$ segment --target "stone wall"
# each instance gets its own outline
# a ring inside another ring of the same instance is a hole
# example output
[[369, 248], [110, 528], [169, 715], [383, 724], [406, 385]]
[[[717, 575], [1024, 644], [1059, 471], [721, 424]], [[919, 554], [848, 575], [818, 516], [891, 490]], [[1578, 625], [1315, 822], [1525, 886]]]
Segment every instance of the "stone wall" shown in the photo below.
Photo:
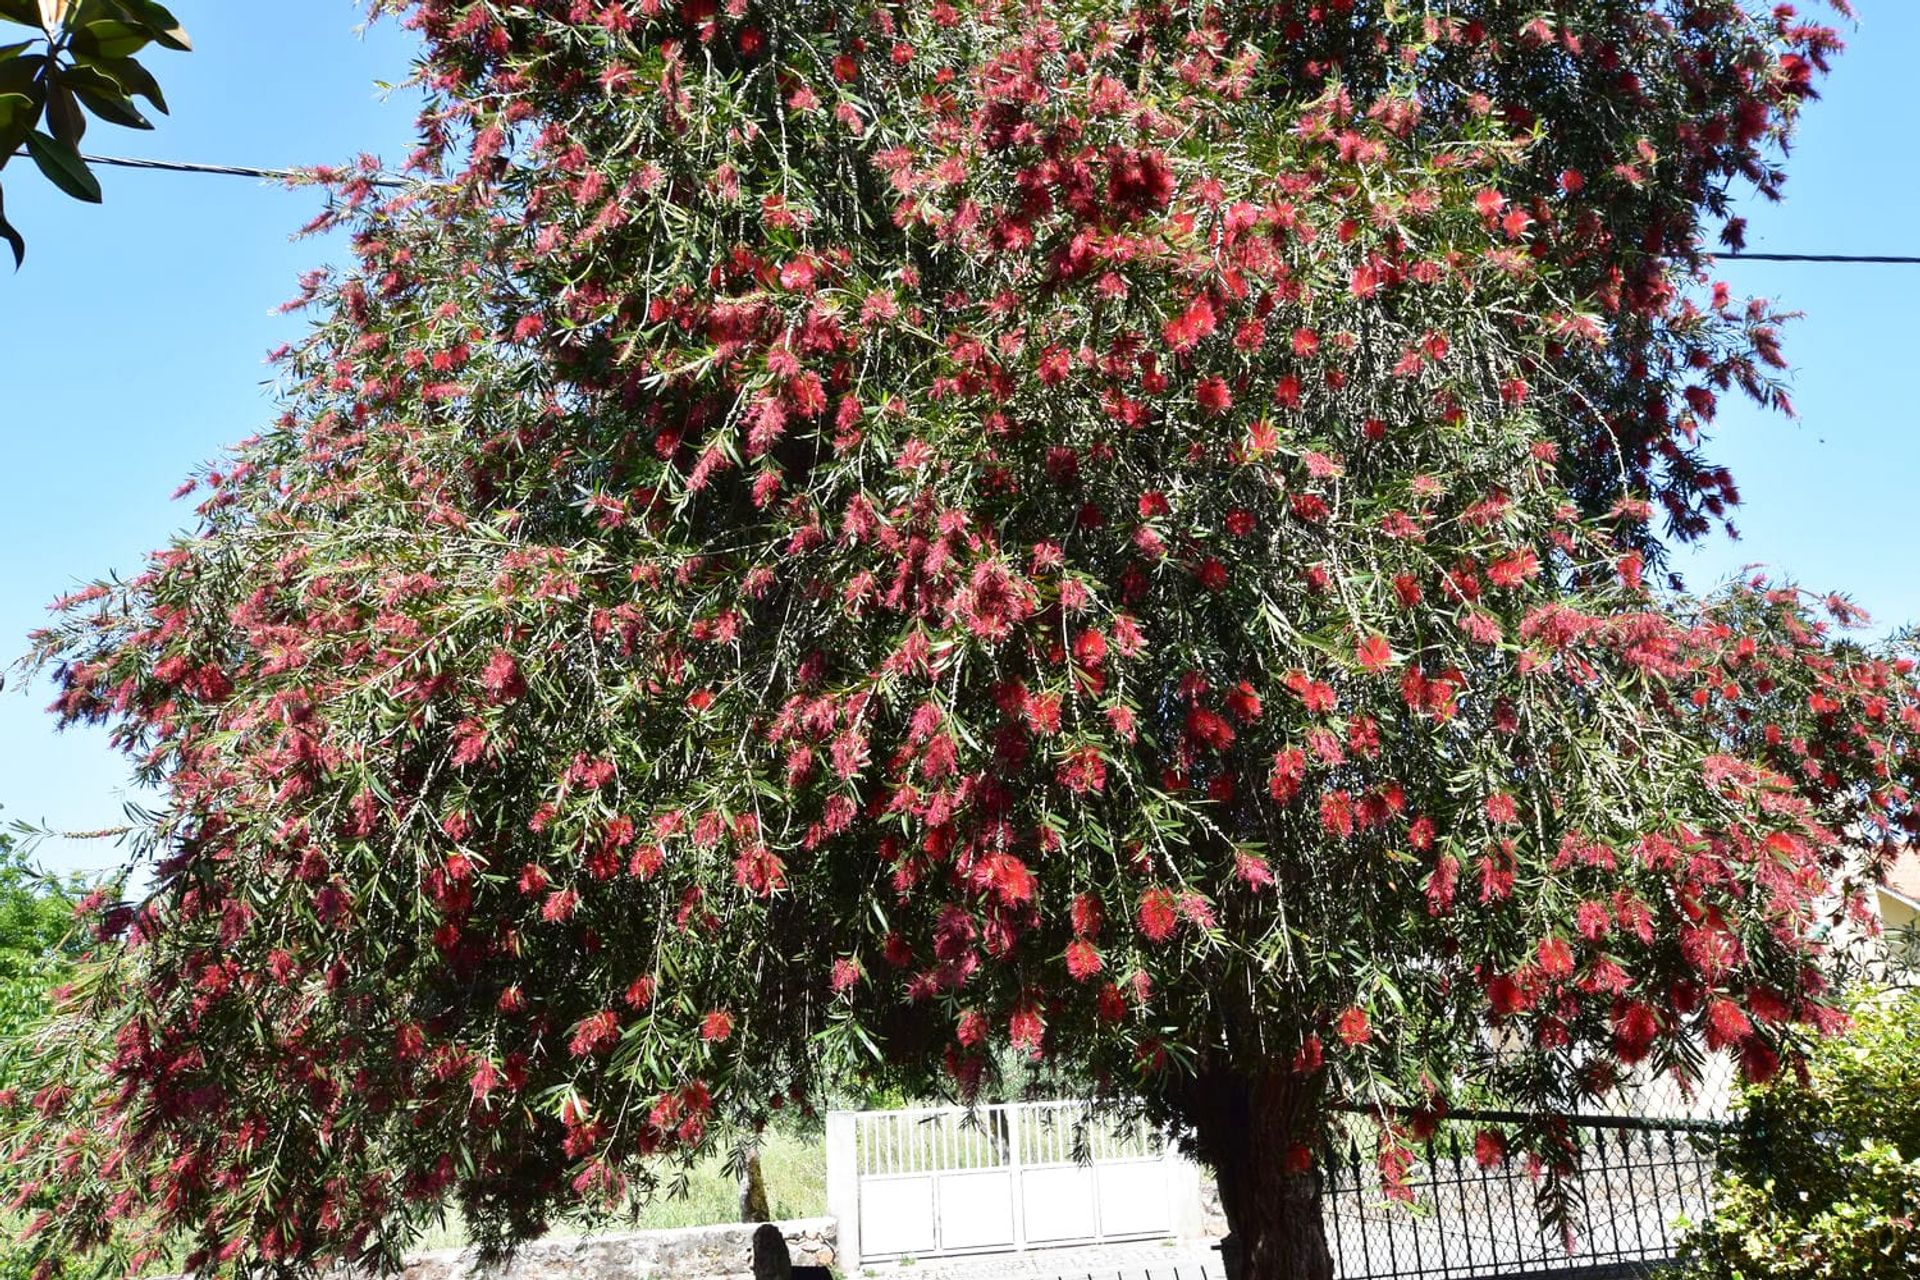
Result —
[[[404, 1272], [405, 1280], [614, 1280], [752, 1280], [752, 1238], [758, 1224], [743, 1223], [533, 1241], [522, 1247], [506, 1269], [492, 1273], [477, 1271], [470, 1254], [456, 1249], [422, 1253], [410, 1260]], [[832, 1266], [837, 1257], [837, 1223], [830, 1217], [777, 1222], [788, 1243], [793, 1265]]]

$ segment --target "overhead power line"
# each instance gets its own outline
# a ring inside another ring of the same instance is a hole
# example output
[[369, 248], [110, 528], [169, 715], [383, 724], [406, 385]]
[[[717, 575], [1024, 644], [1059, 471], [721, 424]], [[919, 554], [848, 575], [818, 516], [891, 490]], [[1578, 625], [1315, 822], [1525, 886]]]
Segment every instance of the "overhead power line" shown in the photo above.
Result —
[[1751, 260], [1755, 261], [1864, 264], [1920, 265], [1920, 256], [1820, 254], [1771, 253], [1760, 252], [1724, 252], [1713, 255], [1720, 260]]
[[[173, 161], [85, 154], [81, 157], [87, 164], [154, 171], [246, 177], [278, 181], [312, 180], [312, 171]], [[371, 186], [397, 189], [405, 184], [400, 178], [382, 175], [367, 179]], [[15, 152], [15, 158], [24, 157], [27, 152]]]

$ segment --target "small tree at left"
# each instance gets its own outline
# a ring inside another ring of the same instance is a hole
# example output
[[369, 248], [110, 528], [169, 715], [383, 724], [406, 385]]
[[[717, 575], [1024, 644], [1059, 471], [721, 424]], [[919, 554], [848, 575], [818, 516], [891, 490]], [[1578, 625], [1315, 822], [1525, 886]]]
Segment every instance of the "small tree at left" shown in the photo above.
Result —
[[[98, 204], [102, 189], [79, 149], [90, 115], [112, 124], [144, 130], [154, 127], [135, 101], [140, 98], [164, 114], [168, 109], [158, 82], [134, 56], [152, 45], [180, 51], [191, 49], [189, 38], [174, 16], [156, 0], [0, 0], [0, 171], [15, 157], [26, 155], [57, 188], [77, 199]], [[7, 219], [0, 186], [0, 236], [11, 249], [17, 267], [24, 262], [25, 238]], [[13, 42], [7, 23], [33, 28], [34, 36]]]

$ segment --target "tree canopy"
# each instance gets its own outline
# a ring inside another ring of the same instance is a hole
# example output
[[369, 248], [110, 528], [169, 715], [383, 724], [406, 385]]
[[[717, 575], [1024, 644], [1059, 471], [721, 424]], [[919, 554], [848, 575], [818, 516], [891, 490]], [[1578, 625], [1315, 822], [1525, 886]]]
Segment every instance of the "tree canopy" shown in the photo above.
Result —
[[1487, 1089], [1542, 1117], [1514, 1137], [1552, 1170], [1578, 1159], [1560, 1114], [1641, 1067], [1693, 1071], [1705, 1046], [1767, 1077], [1805, 1032], [1840, 1025], [1815, 937], [1823, 913], [1860, 910], [1843, 846], [1881, 855], [1911, 830], [1913, 664], [1839, 637], [1849, 605], [1754, 581], [1695, 598], [1665, 579], [1666, 546], [1711, 532], [1738, 494], [1702, 445], [1725, 394], [1784, 409], [1778, 314], [1712, 280], [1708, 236], [1739, 244], [1736, 192], [1778, 195], [1785, 139], [1838, 37], [1788, 9], [1717, 0], [1171, 2], [426, 0], [395, 6], [425, 39], [418, 180], [389, 199], [364, 171], [341, 176], [334, 218], [352, 229], [355, 263], [304, 283], [314, 330], [284, 355], [284, 416], [202, 475], [198, 522], [136, 577], [80, 591], [37, 642], [67, 721], [102, 721], [169, 801], [150, 829], [151, 891], [95, 913], [110, 967], [49, 1041], [49, 1088], [13, 1113], [15, 1152], [51, 1204], [40, 1237], [50, 1269], [113, 1237], [136, 1253], [179, 1231], [202, 1272], [396, 1259], [418, 1225], [454, 1199], [484, 1246], [504, 1249], [564, 1207], [643, 1194], [660, 1163], [849, 1078], [975, 1096], [1008, 1046], [1102, 1098], [1167, 1120], [1214, 1166], [1253, 1277], [1325, 1274], [1309, 1169], [1331, 1105], [1377, 1107], [1389, 1182], [1451, 1095]]

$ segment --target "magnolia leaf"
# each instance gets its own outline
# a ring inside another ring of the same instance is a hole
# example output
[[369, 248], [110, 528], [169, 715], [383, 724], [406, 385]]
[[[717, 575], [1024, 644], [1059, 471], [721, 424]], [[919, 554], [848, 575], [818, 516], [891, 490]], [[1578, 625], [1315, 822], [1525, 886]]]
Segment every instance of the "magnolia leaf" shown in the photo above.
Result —
[[124, 20], [146, 32], [156, 42], [169, 49], [184, 52], [192, 51], [191, 40], [172, 13], [154, 0], [111, 0], [113, 9], [122, 15]]
[[70, 88], [64, 83], [57, 80], [49, 84], [46, 105], [46, 124], [49, 131], [62, 142], [77, 148], [84, 136], [87, 126], [87, 120]]
[[10, 247], [15, 260], [16, 272], [23, 265], [26, 249], [24, 238], [16, 228], [7, 220], [4, 210], [4, 190], [0, 188], [0, 239], [4, 239]]
[[114, 20], [103, 20], [88, 23], [72, 34], [72, 45], [77, 52], [110, 58], [125, 57], [135, 53], [153, 41], [155, 37], [142, 27]]
[[35, 131], [28, 134], [26, 141], [27, 149], [44, 175], [62, 190], [74, 198], [91, 203], [101, 203], [102, 193], [98, 181], [74, 147], [44, 132]]
[[130, 99], [119, 93], [104, 93], [90, 87], [73, 85], [73, 92], [82, 104], [96, 116], [111, 123], [135, 129], [151, 130], [154, 126], [134, 105]]
[[75, 59], [78, 65], [93, 69], [114, 83], [125, 95], [143, 97], [159, 112], [166, 115], [169, 110], [158, 82], [139, 62], [130, 57], [114, 58], [80, 55]]

